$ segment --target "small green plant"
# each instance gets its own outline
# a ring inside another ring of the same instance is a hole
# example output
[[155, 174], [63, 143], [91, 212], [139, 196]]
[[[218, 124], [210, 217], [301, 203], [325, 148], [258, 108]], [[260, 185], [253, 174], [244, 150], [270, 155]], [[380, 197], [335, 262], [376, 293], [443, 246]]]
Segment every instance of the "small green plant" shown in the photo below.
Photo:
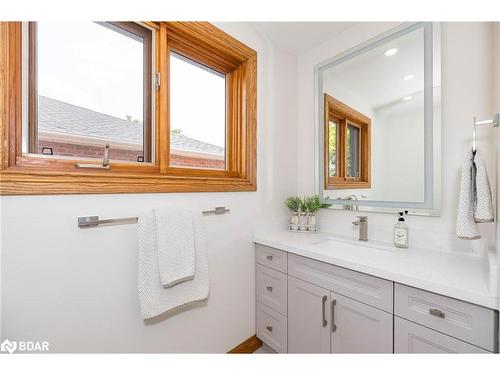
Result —
[[301, 211], [302, 204], [302, 200], [300, 197], [296, 196], [289, 196], [285, 201], [285, 205], [293, 212], [298, 212], [300, 209]]
[[319, 198], [317, 201], [315, 198], [315, 196], [311, 196], [309, 197], [305, 197], [304, 200], [304, 210], [309, 213], [314, 213], [318, 211], [321, 207], [320, 206]]
[[[319, 195], [315, 195], [314, 198], [317, 202], [317, 204], [320, 206], [318, 207], [323, 209], [328, 208], [332, 206], [332, 204], [320, 203], [320, 200]], [[327, 197], [329, 196], [325, 197], [327, 199], [330, 197]]]
[[322, 208], [327, 208], [331, 206], [331, 204], [324, 204], [320, 203], [319, 195], [312, 195], [314, 196], [304, 197], [303, 199], [297, 196], [292, 196], [287, 198], [285, 202], [286, 206], [293, 212], [299, 212], [297, 211], [312, 213], [318, 212], [317, 211]]

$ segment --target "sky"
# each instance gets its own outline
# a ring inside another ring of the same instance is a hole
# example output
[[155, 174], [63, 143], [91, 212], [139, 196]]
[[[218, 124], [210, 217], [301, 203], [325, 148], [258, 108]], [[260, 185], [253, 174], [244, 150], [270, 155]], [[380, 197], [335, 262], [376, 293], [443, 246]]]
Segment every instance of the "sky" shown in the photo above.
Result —
[[[143, 117], [143, 43], [92, 22], [38, 22], [38, 94], [123, 119], [128, 115], [141, 121]], [[224, 147], [225, 141], [225, 78], [173, 56], [171, 56], [171, 128], [182, 129], [182, 134], [198, 140]]]

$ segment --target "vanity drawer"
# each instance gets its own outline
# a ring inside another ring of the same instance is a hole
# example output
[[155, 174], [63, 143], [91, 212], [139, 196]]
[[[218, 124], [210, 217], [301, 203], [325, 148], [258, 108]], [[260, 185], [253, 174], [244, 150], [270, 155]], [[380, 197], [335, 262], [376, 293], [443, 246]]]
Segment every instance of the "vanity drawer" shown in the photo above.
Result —
[[438, 332], [401, 318], [395, 317], [394, 342], [394, 353], [419, 353], [423, 354], [434, 353], [490, 353], [478, 347]]
[[257, 264], [256, 269], [256, 296], [257, 300], [272, 308], [283, 315], [287, 315], [287, 275], [270, 268]]
[[365, 274], [311, 259], [293, 254], [288, 254], [288, 274], [330, 290], [385, 311], [391, 313], [393, 312], [393, 282]]
[[497, 319], [495, 311], [490, 309], [433, 293], [400, 284], [396, 284], [395, 291], [395, 314], [402, 317], [480, 347], [492, 352], [496, 352], [497, 344], [496, 335]]
[[256, 308], [256, 333], [257, 337], [270, 347], [279, 353], [287, 353], [287, 318], [272, 309], [257, 301]]
[[262, 245], [256, 244], [256, 262], [281, 272], [286, 273], [287, 271], [287, 253], [283, 251]]

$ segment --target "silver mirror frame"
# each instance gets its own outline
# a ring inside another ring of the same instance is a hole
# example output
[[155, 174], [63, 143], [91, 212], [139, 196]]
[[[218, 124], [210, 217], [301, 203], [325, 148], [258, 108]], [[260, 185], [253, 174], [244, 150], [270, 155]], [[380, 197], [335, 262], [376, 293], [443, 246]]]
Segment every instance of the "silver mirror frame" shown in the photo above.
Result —
[[[340, 206], [352, 206], [356, 210], [364, 210], [358, 207], [366, 206], [372, 212], [392, 212], [403, 209], [408, 209], [410, 214], [429, 216], [439, 216], [441, 207], [441, 24], [436, 22], [419, 22], [415, 23], [405, 23], [327, 60], [315, 65], [315, 117], [316, 121], [315, 132], [315, 151], [316, 192], [320, 195], [320, 202]], [[331, 67], [341, 63], [419, 28], [424, 28], [424, 202], [402, 202], [394, 201], [354, 200], [330, 199], [325, 197], [323, 160], [324, 144], [322, 140], [324, 135], [323, 114], [323, 72]], [[439, 105], [434, 106], [434, 99], [439, 100]]]

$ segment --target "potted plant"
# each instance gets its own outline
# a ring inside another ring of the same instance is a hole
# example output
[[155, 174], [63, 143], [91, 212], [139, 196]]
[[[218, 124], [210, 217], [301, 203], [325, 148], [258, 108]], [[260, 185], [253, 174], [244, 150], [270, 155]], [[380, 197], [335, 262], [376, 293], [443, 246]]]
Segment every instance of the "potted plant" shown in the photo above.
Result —
[[289, 229], [294, 230], [298, 230], [299, 228], [299, 212], [302, 208], [303, 202], [301, 198], [297, 196], [290, 196], [285, 200], [285, 204], [292, 213], [291, 216], [289, 225]]
[[316, 212], [322, 208], [327, 208], [331, 206], [330, 204], [324, 204], [320, 203], [319, 195], [312, 196], [301, 198], [297, 196], [291, 196], [286, 199], [285, 204], [290, 210], [292, 213], [289, 228], [290, 230], [309, 231], [316, 231], [317, 227]]
[[312, 231], [317, 231], [317, 221], [316, 214], [319, 209], [323, 208], [327, 208], [331, 206], [330, 204], [322, 204], [320, 201], [319, 195], [314, 195], [304, 199], [304, 207], [307, 213], [307, 230]]

